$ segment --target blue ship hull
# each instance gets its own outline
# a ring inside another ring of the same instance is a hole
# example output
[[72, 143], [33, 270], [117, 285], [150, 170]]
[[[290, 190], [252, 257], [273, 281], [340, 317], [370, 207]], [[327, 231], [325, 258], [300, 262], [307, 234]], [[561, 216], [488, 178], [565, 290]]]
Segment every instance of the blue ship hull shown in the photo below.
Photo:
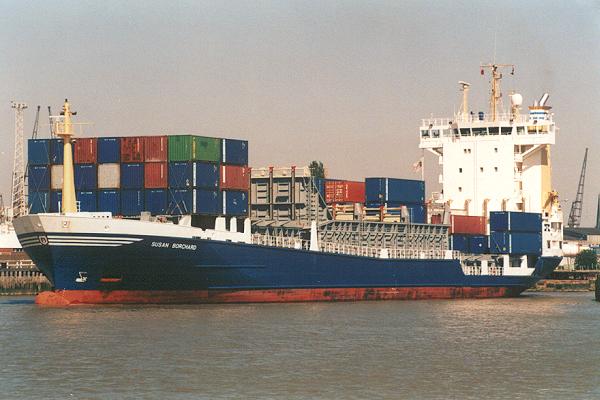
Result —
[[[384, 259], [199, 239], [188, 239], [139, 235], [131, 236], [131, 244], [109, 247], [112, 235], [90, 234], [70, 234], [67, 242], [60, 245], [49, 245], [47, 238], [38, 234], [23, 234], [18, 238], [24, 244], [41, 243], [25, 246], [27, 253], [53, 284], [55, 291], [38, 301], [48, 304], [97, 303], [155, 303], [301, 301], [490, 297], [516, 296], [553, 271], [560, 261], [561, 257], [540, 257], [536, 260], [534, 273], [530, 276], [465, 275], [458, 260], [406, 259]], [[126, 239], [128, 235], [118, 235]]]

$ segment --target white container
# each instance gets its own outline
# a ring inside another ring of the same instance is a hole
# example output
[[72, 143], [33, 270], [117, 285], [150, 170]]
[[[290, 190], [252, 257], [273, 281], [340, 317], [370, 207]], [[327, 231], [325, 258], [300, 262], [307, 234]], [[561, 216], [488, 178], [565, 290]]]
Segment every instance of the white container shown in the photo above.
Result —
[[108, 163], [104, 164], [98, 164], [98, 189], [116, 189], [120, 188], [120, 164], [116, 163]]
[[54, 190], [62, 190], [63, 182], [63, 165], [52, 165], [51, 168], [51, 189]]

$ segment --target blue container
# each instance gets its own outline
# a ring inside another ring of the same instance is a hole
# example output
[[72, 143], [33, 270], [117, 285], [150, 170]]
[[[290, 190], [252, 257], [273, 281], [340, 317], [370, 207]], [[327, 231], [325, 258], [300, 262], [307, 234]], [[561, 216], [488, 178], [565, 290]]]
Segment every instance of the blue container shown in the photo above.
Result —
[[211, 215], [223, 215], [223, 204], [221, 200], [222, 199], [221, 195], [218, 190], [200, 189], [195, 189], [195, 205], [194, 212], [198, 214]]
[[127, 189], [125, 190], [121, 190], [121, 214], [124, 216], [139, 216], [144, 209], [144, 190], [133, 190]]
[[79, 211], [84, 212], [97, 212], [97, 195], [96, 191], [92, 190], [83, 190], [76, 192], [76, 199], [79, 204]]
[[415, 223], [424, 224], [426, 221], [426, 210], [423, 204], [407, 204], [407, 209], [410, 217], [410, 221], [411, 223]]
[[75, 189], [83, 191], [96, 190], [97, 188], [97, 166], [94, 164], [74, 164], [74, 171]]
[[469, 253], [476, 254], [484, 254], [488, 253], [489, 249], [488, 242], [488, 236], [482, 235], [473, 235], [469, 237]]
[[208, 189], [215, 189], [215, 190], [219, 188], [220, 174], [220, 168], [218, 164], [211, 163], [207, 162], [197, 162], [193, 164], [195, 173], [193, 177], [193, 187]]
[[62, 191], [60, 190], [52, 190], [50, 193], [50, 212], [54, 213], [59, 212], [61, 211], [62, 197]]
[[222, 139], [222, 154], [221, 158], [222, 162], [226, 164], [241, 165], [248, 165], [248, 142], [244, 140], [230, 139]]
[[451, 242], [451, 249], [454, 250], [466, 253], [470, 252], [469, 251], [469, 239], [468, 235], [467, 235], [454, 234], [450, 236]]
[[116, 163], [120, 162], [120, 137], [105, 137], [103, 138], [97, 138], [97, 159], [98, 163]]
[[192, 188], [194, 181], [194, 172], [193, 163], [189, 162], [169, 162], [168, 167], [168, 185], [170, 188], [183, 189]]
[[28, 204], [29, 212], [33, 214], [50, 212], [50, 206], [49, 191], [31, 191], [30, 189], [28, 197]]
[[227, 216], [242, 216], [248, 214], [248, 193], [241, 191], [222, 191], [223, 214]]
[[50, 164], [50, 139], [28, 139], [28, 147], [27, 151], [28, 155], [28, 165]]
[[542, 237], [541, 233], [504, 232], [491, 232], [489, 244], [490, 244], [490, 253], [526, 255], [541, 255], [542, 251]]
[[515, 232], [538, 233], [542, 231], [542, 218], [541, 214], [537, 213], [513, 212], [499, 211], [501, 212], [490, 212], [490, 231], [506, 231]]
[[145, 189], [145, 211], [149, 211], [153, 215], [165, 215], [167, 211], [167, 207], [168, 191], [164, 189]]
[[[64, 143], [63, 139], [50, 139], [50, 164], [54, 165], [59, 164], [63, 164], [64, 158]], [[72, 147], [73, 150], [73, 144]]]
[[47, 165], [29, 165], [28, 170], [28, 185], [29, 191], [45, 191], [50, 189], [50, 167]]
[[144, 163], [122, 163], [121, 166], [121, 189], [144, 189]]
[[169, 189], [168, 196], [167, 213], [173, 215], [184, 215], [191, 214], [195, 212], [194, 208], [195, 190], [193, 189]]
[[379, 203], [381, 204], [389, 202], [404, 203], [424, 203], [425, 197], [425, 185], [424, 181], [416, 180], [389, 178], [365, 178], [366, 203]]
[[114, 215], [121, 215], [121, 198], [119, 190], [109, 189], [105, 190], [98, 190], [98, 211], [103, 212], [110, 212]]

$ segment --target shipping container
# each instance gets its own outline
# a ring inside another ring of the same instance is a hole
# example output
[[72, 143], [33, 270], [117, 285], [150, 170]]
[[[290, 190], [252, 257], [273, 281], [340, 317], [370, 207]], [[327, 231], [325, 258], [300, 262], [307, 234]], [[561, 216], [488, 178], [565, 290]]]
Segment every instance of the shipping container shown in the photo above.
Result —
[[117, 137], [104, 137], [97, 139], [97, 159], [98, 163], [119, 163], [121, 160], [121, 138]]
[[111, 212], [113, 216], [120, 215], [121, 213], [121, 198], [119, 190], [109, 189], [105, 189], [103, 190], [98, 190], [97, 194], [98, 206], [98, 211], [103, 212]]
[[97, 138], [77, 138], [73, 145], [74, 153], [74, 162], [82, 164], [93, 164], [97, 162]]
[[54, 213], [61, 212], [62, 200], [62, 190], [52, 190], [50, 193], [50, 199], [49, 212]]
[[221, 192], [222, 200], [223, 214], [229, 216], [246, 216], [248, 213], [248, 192], [239, 191], [225, 190]]
[[221, 158], [223, 163], [228, 164], [247, 166], [248, 164], [248, 142], [244, 140], [232, 139], [222, 139], [222, 153]]
[[542, 233], [508, 232], [497, 232], [493, 231], [490, 235], [489, 244], [491, 254], [492, 253], [508, 254], [527, 255], [541, 255], [542, 249]]
[[184, 215], [191, 214], [195, 212], [195, 189], [168, 189], [168, 196], [167, 213], [173, 215]]
[[426, 209], [424, 205], [420, 204], [407, 204], [406, 206], [408, 211], [409, 217], [409, 222], [411, 223], [422, 224], [426, 223]]
[[219, 187], [220, 174], [219, 171], [219, 165], [214, 163], [208, 162], [204, 162], [200, 161], [194, 163], [194, 172], [192, 183], [194, 187], [208, 189], [218, 189]]
[[144, 163], [122, 163], [121, 166], [121, 182], [120, 184], [122, 189], [144, 189]]
[[50, 164], [50, 139], [28, 139], [28, 147], [27, 151], [28, 155], [28, 165], [45, 165]]
[[146, 189], [163, 188], [167, 188], [168, 184], [167, 172], [168, 166], [166, 162], [149, 162], [144, 164], [144, 186]]
[[488, 236], [484, 235], [471, 235], [469, 238], [469, 253], [474, 254], [484, 254], [488, 253], [489, 249]]
[[207, 161], [216, 163], [220, 162], [221, 154], [221, 138], [216, 138], [197, 136], [193, 136], [193, 161]]
[[129, 189], [121, 190], [121, 214], [124, 216], [139, 216], [145, 208], [144, 203], [144, 190]]
[[51, 189], [54, 190], [62, 190], [63, 182], [63, 165], [52, 165], [50, 168]]
[[244, 166], [230, 165], [221, 165], [220, 184], [220, 189], [225, 189], [242, 190], [246, 191], [249, 189], [250, 179], [248, 168]]
[[76, 200], [79, 205], [78, 209], [82, 212], [97, 212], [97, 194], [95, 190], [82, 190], [76, 192]]
[[168, 193], [166, 189], [146, 189], [145, 192], [145, 211], [149, 212], [153, 215], [165, 215], [167, 210], [167, 205]]
[[94, 164], [75, 164], [74, 169], [75, 189], [83, 191], [96, 190], [97, 188], [97, 166]]
[[342, 180], [329, 180], [325, 182], [325, 200], [327, 204], [340, 203], [363, 203], [365, 198], [365, 183], [363, 182], [348, 181]]
[[[64, 160], [64, 143], [63, 139], [59, 138], [50, 139], [50, 164], [54, 165], [59, 164], [63, 164]], [[73, 150], [73, 145], [71, 145], [71, 149]]]
[[490, 212], [490, 230], [493, 231], [528, 232], [533, 233], [541, 232], [542, 228], [542, 221], [541, 214], [537, 213], [516, 212], [498, 211]]
[[168, 157], [168, 136], [145, 136], [144, 139], [144, 162], [166, 162]]
[[193, 145], [192, 136], [190, 135], [173, 135], [168, 137], [168, 162], [182, 162], [191, 161], [193, 158], [192, 149]]
[[121, 162], [126, 163], [136, 163], [144, 161], [144, 141], [143, 137], [121, 137], [120, 143], [121, 149]]
[[487, 221], [485, 217], [479, 216], [451, 215], [451, 232], [459, 234], [484, 235], [487, 233]]
[[188, 188], [192, 188], [194, 184], [194, 166], [192, 162], [169, 162], [168, 167], [168, 186], [171, 188], [184, 189]]
[[451, 248], [452, 250], [459, 251], [464, 253], [468, 253], [469, 251], [469, 239], [468, 235], [457, 234], [453, 234], [450, 236]]
[[221, 201], [221, 195], [218, 190], [202, 189], [195, 189], [195, 203], [194, 212], [198, 214], [211, 215], [219, 215], [223, 213], [223, 207]]
[[46, 165], [29, 165], [28, 170], [28, 187], [29, 191], [46, 191], [50, 189], [50, 184], [51, 180], [50, 173], [50, 166]]
[[435, 214], [431, 215], [431, 224], [442, 224], [442, 215], [440, 214]]
[[28, 196], [28, 204], [29, 212], [33, 214], [41, 213], [45, 213], [49, 212], [50, 201], [49, 196], [49, 191], [31, 191], [30, 189]]
[[416, 180], [389, 178], [365, 178], [366, 202], [371, 203], [379, 202], [380, 203], [392, 202], [407, 203], [424, 203], [425, 197], [425, 185], [424, 181]]
[[104, 164], [98, 164], [97, 168], [98, 172], [98, 189], [116, 189], [120, 188], [121, 165], [118, 163], [108, 163]]

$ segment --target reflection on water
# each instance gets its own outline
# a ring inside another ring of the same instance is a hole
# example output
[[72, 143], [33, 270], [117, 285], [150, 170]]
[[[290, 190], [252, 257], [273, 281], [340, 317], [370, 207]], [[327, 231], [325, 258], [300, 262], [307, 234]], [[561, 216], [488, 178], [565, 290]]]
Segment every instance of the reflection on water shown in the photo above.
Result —
[[31, 303], [31, 298], [0, 298], [0, 398], [288, 398], [408, 398], [527, 399], [600, 398], [600, 304], [593, 301], [593, 293], [578, 294], [529, 294], [516, 299], [238, 305], [80, 307], [64, 309], [40, 308]]

